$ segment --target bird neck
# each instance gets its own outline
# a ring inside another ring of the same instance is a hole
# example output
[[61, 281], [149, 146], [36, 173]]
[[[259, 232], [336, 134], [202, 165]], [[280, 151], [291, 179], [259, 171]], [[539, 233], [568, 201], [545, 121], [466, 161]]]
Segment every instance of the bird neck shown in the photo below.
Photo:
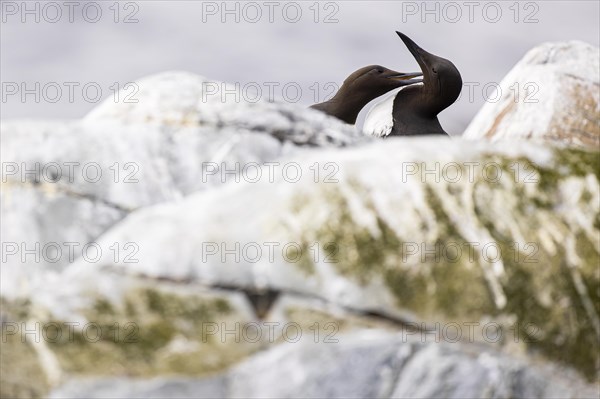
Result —
[[333, 98], [325, 102], [316, 104], [310, 107], [313, 108], [318, 109], [349, 124], [355, 124], [359, 113], [365, 105], [375, 97], [371, 98], [356, 93], [352, 94], [350, 92], [344, 85], [338, 91]]
[[420, 86], [411, 86], [399, 92], [394, 99], [393, 108], [393, 125], [391, 135], [416, 135], [439, 134], [448, 135], [441, 126], [436, 114], [448, 106], [443, 98], [432, 91], [430, 87]]
[[394, 113], [392, 130], [389, 136], [402, 136], [425, 135], [444, 135], [448, 136], [448, 134], [442, 127], [437, 117], [424, 117], [417, 114], [403, 113]]
[[405, 90], [400, 91], [394, 100], [393, 107], [393, 125], [391, 135], [416, 135], [439, 134], [448, 135], [441, 126], [437, 116], [438, 111], [436, 101], [423, 87], [410, 87]]

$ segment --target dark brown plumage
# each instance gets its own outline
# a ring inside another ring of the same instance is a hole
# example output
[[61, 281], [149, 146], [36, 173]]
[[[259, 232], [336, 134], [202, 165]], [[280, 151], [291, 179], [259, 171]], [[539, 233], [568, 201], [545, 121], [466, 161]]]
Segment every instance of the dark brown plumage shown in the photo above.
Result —
[[419, 79], [412, 79], [422, 75], [422, 72], [414, 73], [399, 73], [378, 65], [370, 65], [362, 68], [352, 73], [343, 83], [339, 90], [331, 100], [313, 105], [310, 107], [319, 110], [337, 118], [349, 124], [354, 124], [359, 113], [364, 106], [374, 99], [394, 89], [422, 81]]

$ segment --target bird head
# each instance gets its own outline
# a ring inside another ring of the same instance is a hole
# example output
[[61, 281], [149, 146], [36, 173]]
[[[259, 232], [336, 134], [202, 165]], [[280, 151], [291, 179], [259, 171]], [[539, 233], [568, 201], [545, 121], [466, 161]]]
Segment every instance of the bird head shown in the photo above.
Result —
[[439, 112], [455, 102], [459, 95], [462, 89], [462, 79], [460, 73], [453, 63], [446, 59], [429, 53], [421, 48], [412, 40], [407, 36], [400, 32], [396, 32], [413, 56], [421, 68], [423, 75], [423, 91], [430, 96], [435, 96], [435, 102], [439, 104]]
[[354, 72], [344, 81], [343, 88], [352, 92], [354, 96], [370, 100], [374, 99], [394, 89], [413, 84], [422, 82], [422, 79], [416, 79], [423, 74], [420, 72], [403, 73], [394, 71], [379, 65], [371, 65], [361, 68]]

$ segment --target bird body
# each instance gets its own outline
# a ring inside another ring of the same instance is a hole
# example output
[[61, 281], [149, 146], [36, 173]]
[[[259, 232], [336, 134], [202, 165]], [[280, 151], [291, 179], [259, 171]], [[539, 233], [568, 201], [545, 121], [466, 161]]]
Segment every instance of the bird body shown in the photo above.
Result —
[[[437, 117], [439, 113], [454, 103], [460, 94], [462, 87], [462, 78], [457, 68], [448, 60], [429, 53], [424, 50], [404, 34], [397, 32], [421, 68], [423, 75], [423, 84], [406, 87], [401, 90], [391, 99], [384, 104], [379, 104], [367, 115], [363, 129], [367, 134], [384, 137], [391, 136], [407, 136], [436, 134], [441, 135], [448, 135], [442, 127]], [[382, 114], [390, 110], [391, 103], [391, 113], [386, 116]]]

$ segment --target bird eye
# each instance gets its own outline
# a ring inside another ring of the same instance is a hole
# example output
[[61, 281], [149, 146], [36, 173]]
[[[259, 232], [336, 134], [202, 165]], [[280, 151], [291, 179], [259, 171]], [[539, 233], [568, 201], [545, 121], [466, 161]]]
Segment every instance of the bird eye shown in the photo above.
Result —
[[432, 72], [434, 73], [438, 73], [437, 72], [436, 68], [432, 68]]
[[383, 69], [379, 68], [376, 69], [377, 73], [383, 73]]

